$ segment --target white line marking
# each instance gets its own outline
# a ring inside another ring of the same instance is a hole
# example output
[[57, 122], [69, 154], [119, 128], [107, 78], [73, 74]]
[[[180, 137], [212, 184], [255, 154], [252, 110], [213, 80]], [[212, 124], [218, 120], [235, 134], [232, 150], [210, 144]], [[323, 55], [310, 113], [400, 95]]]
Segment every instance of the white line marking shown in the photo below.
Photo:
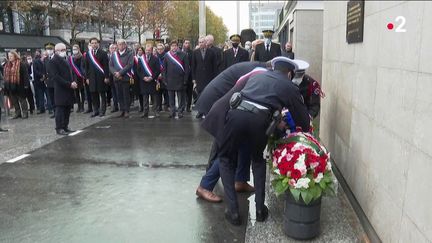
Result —
[[29, 156], [31, 155], [29, 154], [23, 154], [15, 158], [11, 159], [5, 162], [8, 163], [14, 163], [20, 160]]
[[69, 134], [68, 136], [73, 136], [78, 134], [84, 131], [80, 130], [78, 130], [74, 132]]

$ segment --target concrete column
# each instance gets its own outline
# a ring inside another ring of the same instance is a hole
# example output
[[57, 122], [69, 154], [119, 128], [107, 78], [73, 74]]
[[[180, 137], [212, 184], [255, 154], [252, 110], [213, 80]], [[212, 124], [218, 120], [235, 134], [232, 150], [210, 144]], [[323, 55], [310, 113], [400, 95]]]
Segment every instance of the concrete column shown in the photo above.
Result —
[[[44, 22], [45, 27], [43, 35], [48, 36], [50, 35], [50, 27], [49, 22], [50, 16], [47, 16], [45, 20], [45, 24]], [[44, 11], [46, 11], [46, 14], [48, 14], [48, 9]]]
[[237, 34], [240, 34], [240, 1], [236, 1], [237, 18]]
[[18, 12], [17, 4], [15, 1], [13, 8], [12, 14], [13, 22], [14, 33], [18, 33], [18, 34], [20, 33], [20, 29], [19, 16], [17, 10]]
[[199, 35], [201, 36], [205, 36], [206, 34], [206, 12], [205, 1], [199, 1]]

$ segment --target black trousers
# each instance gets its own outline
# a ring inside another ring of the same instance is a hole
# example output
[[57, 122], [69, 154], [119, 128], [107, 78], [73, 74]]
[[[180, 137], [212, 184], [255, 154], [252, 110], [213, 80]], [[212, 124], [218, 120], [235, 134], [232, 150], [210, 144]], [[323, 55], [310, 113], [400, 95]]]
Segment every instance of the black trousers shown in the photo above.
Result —
[[36, 83], [34, 82], [35, 95], [36, 101], [36, 106], [39, 111], [44, 112], [45, 110], [45, 95], [47, 91], [45, 90], [47, 89], [45, 85], [46, 84], [40, 83], [42, 82]]
[[54, 91], [54, 88], [49, 87], [47, 88], [48, 92], [48, 101], [49, 99], [48, 110], [50, 111], [55, 109]]
[[[169, 102], [171, 113], [174, 116], [176, 112], [183, 113], [185, 108], [184, 100], [183, 95], [184, 97], [184, 91], [182, 90], [174, 91], [176, 90], [170, 90], [168, 91], [169, 97]], [[178, 106], [178, 110], [176, 107], [176, 96], [177, 94]]]
[[86, 97], [88, 106], [88, 111], [92, 111], [93, 110], [92, 99], [91, 93], [90, 90], [89, 85], [85, 84], [84, 83], [85, 93]]
[[149, 99], [150, 97], [153, 101], [154, 102], [152, 107], [152, 111], [153, 115], [155, 115], [159, 113], [159, 109], [158, 111], [159, 106], [156, 93], [152, 94], [143, 94], [143, 109], [144, 115], [148, 115], [149, 113]]
[[93, 110], [94, 114], [105, 114], [106, 110], [106, 103], [107, 101], [106, 96], [106, 92], [91, 92], [92, 101], [93, 105]]
[[30, 88], [26, 89], [26, 97], [29, 105], [29, 109], [32, 113], [35, 109], [35, 101], [33, 93], [31, 88], [29, 87]]
[[115, 81], [115, 85], [117, 90], [117, 97], [120, 108], [120, 111], [125, 112], [129, 112], [130, 110], [131, 97], [130, 94], [130, 86], [129, 82], [119, 81]]
[[74, 90], [75, 100], [78, 106], [78, 110], [83, 110], [84, 108], [85, 92], [84, 87], [83, 87], [79, 89], [76, 89]]
[[63, 129], [67, 129], [69, 125], [69, 121], [70, 113], [72, 106], [56, 106], [55, 113], [56, 130]]
[[162, 87], [157, 93], [157, 97], [156, 95], [157, 100], [160, 105], [158, 108], [159, 111], [162, 111], [162, 105], [166, 107], [170, 106], [169, 105], [169, 98], [168, 91], [166, 89], [162, 89]]
[[188, 83], [185, 87], [185, 93], [186, 105], [186, 109], [190, 110], [192, 105], [193, 88], [193, 83], [191, 82], [189, 83], [188, 81]]
[[230, 110], [227, 115], [227, 120], [224, 129], [224, 137], [218, 143], [218, 156], [220, 160], [220, 173], [224, 189], [227, 206], [231, 213], [239, 213], [238, 206], [237, 195], [235, 189], [235, 175], [237, 164], [238, 152], [241, 144], [247, 141], [251, 146], [252, 167], [254, 178], [256, 211], [264, 209], [265, 191], [266, 169], [266, 163], [263, 154], [267, 141], [266, 130], [270, 122], [269, 116], [262, 114], [256, 114], [251, 112], [238, 110]]

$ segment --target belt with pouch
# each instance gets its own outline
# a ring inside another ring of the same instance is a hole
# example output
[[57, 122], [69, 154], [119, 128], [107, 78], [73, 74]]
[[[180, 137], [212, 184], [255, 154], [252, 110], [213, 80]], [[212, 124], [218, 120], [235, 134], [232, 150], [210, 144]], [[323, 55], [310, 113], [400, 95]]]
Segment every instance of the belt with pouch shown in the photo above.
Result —
[[255, 103], [251, 101], [243, 100], [241, 102], [235, 109], [251, 112], [256, 114], [270, 116], [271, 113], [269, 109], [265, 107]]

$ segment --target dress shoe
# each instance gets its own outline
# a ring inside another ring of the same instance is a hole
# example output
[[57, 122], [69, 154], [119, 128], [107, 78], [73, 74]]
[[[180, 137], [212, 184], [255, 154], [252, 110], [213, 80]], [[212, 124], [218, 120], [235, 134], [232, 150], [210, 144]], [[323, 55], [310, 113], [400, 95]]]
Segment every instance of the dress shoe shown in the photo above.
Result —
[[268, 215], [268, 210], [267, 206], [264, 205], [263, 209], [259, 210], [256, 210], [256, 221], [260, 222], [264, 222], [267, 219]]
[[175, 114], [171, 114], [167, 117], [171, 118], [175, 118], [177, 116]]
[[16, 115], [11, 119], [17, 119], [23, 117], [20, 115]]
[[116, 117], [118, 118], [123, 118], [125, 114], [125, 112], [121, 112], [121, 114]]
[[111, 110], [111, 113], [114, 113], [119, 111], [119, 109], [117, 108], [115, 108]]
[[28, 119], [28, 117], [29, 119], [28, 114], [24, 115], [23, 114], [22, 119]]
[[91, 116], [91, 118], [95, 117], [99, 115], [99, 113], [93, 113]]
[[201, 198], [207, 201], [217, 203], [222, 201], [222, 198], [210, 191], [203, 188], [204, 187], [199, 186], [196, 191], [196, 195], [200, 198]]
[[92, 110], [87, 110], [83, 113], [86, 114], [93, 112]]
[[69, 134], [67, 132], [62, 129], [57, 129], [56, 132], [58, 135], [66, 136]]
[[241, 182], [237, 181], [239, 182], [235, 182], [235, 188], [236, 192], [254, 192], [255, 190], [255, 188], [250, 185], [246, 182]]
[[100, 113], [99, 116], [100, 117], [106, 116], [105, 115], [104, 111], [103, 113]]
[[129, 112], [125, 112], [124, 115], [124, 117], [125, 119], [130, 118]]
[[183, 113], [179, 113], [178, 116], [179, 120], [181, 118], [183, 118]]
[[75, 131], [68, 128], [64, 129], [64, 131], [68, 133], [72, 133], [75, 132]]
[[55, 119], [55, 114], [52, 114], [49, 118], [53, 119], [54, 117]]
[[30, 110], [30, 114], [33, 115], [34, 114], [34, 110]]
[[37, 111], [36, 115], [37, 114], [44, 114], [45, 112], [45, 110], [40, 110], [42, 111]]
[[231, 213], [228, 209], [226, 210], [225, 211], [225, 218], [233, 225], [237, 225], [235, 226], [241, 225], [241, 220], [239, 214], [240, 213]]
[[188, 108], [185, 110], [190, 113], [192, 111], [190, 110], [192, 109]]
[[161, 116], [159, 115], [161, 114], [157, 113], [155, 115], [156, 118], [159, 118]]
[[202, 113], [198, 113], [196, 116], [196, 119], [200, 119], [203, 118], [203, 114]]
[[49, 111], [48, 114], [53, 114], [53, 111]]
[[148, 114], [143, 114], [139, 117], [144, 118], [148, 118]]
[[8, 129], [6, 129], [0, 128], [0, 132], [8, 132]]

